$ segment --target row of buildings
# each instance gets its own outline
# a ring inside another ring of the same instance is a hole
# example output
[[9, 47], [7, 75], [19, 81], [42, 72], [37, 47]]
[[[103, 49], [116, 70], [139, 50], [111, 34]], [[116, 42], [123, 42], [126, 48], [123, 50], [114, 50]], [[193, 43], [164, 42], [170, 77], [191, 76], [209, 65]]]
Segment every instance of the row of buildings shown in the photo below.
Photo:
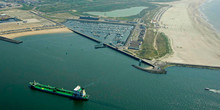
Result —
[[139, 50], [141, 45], [144, 40], [144, 36], [146, 31], [146, 27], [144, 25], [140, 25], [140, 27], [139, 27], [141, 30], [138, 36], [138, 40], [132, 41], [131, 41], [129, 46], [128, 49]]

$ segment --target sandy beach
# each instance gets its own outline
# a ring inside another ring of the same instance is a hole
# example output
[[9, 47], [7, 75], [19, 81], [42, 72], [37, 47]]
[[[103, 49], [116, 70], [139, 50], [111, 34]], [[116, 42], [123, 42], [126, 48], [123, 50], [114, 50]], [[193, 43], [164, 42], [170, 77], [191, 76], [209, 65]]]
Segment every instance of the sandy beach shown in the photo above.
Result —
[[2, 35], [4, 37], [12, 39], [15, 38], [24, 36], [35, 35], [43, 34], [58, 33], [64, 33], [73, 32], [66, 28], [59, 28], [57, 29], [51, 29], [36, 31], [24, 32], [20, 33], [16, 33], [12, 34]]
[[160, 24], [164, 25], [164, 24], [168, 26], [168, 28], [161, 28], [160, 31], [163, 32], [169, 37], [172, 49], [173, 49], [173, 53], [161, 59], [164, 61], [179, 63], [194, 64], [203, 65], [216, 66], [220, 66], [220, 38], [219, 36], [205, 19], [203, 19], [199, 10], [200, 5], [206, 1], [204, 0], [182, 0], [176, 2], [168, 3], [173, 6], [172, 7], [166, 11], [163, 15], [161, 19]]

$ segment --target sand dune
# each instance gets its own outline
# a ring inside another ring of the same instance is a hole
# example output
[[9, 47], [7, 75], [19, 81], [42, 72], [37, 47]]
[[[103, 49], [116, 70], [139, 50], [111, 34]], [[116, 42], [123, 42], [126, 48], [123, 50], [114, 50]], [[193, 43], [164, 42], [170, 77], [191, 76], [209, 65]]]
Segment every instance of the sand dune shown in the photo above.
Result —
[[196, 64], [203, 65], [216, 66], [220, 66], [220, 38], [219, 36], [206, 21], [206, 20], [202, 18], [199, 9], [200, 5], [206, 0], [180, 0], [182, 1], [173, 2], [169, 4], [173, 6], [165, 12], [161, 19], [160, 23], [164, 24], [168, 26], [168, 29], [161, 28], [160, 31], [164, 32], [169, 38], [172, 46], [173, 52], [173, 54], [169, 56], [162, 58], [162, 60], [172, 62], [179, 63]]

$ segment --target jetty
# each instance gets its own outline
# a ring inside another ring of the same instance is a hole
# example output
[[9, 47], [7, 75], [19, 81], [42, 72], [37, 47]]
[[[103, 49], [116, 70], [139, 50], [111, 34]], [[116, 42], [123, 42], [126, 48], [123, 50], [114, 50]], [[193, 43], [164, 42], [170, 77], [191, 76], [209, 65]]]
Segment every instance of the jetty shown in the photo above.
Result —
[[132, 65], [133, 67], [138, 69], [144, 71], [151, 73], [160, 74], [165, 74], [168, 72], [164, 69], [163, 69], [155, 67], [153, 69], [147, 68], [143, 68], [139, 66], [135, 65]]
[[212, 66], [202, 65], [188, 64], [179, 63], [167, 62], [167, 65], [170, 66], [174, 66], [187, 67], [196, 68], [207, 69], [211, 69], [220, 70], [220, 66]]
[[19, 41], [17, 40], [11, 39], [4, 37], [0, 36], [0, 40], [12, 43], [17, 44], [23, 43], [23, 41]]
[[95, 49], [103, 48], [107, 47], [102, 43], [95, 45]]

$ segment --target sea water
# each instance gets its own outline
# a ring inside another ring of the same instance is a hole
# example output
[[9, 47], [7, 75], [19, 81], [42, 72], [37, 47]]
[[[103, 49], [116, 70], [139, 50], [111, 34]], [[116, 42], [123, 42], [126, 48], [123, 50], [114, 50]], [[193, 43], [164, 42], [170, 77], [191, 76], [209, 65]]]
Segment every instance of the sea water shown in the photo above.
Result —
[[[179, 67], [170, 67], [166, 69], [169, 72], [165, 75], [152, 74], [136, 69], [131, 66], [133, 64], [137, 64], [139, 62], [109, 48], [94, 49], [95, 42], [73, 33], [67, 33], [65, 34], [52, 34], [28, 36], [16, 38], [23, 41], [23, 43], [18, 45], [2, 41], [0, 41], [0, 110], [211, 110], [209, 109], [216, 110], [220, 109], [220, 93], [217, 92], [205, 91], [204, 88], [210, 88], [216, 90], [220, 90], [220, 70], [214, 70]], [[78, 85], [85, 87], [86, 91], [90, 96], [89, 101], [77, 101], [64, 97], [50, 94], [30, 89], [28, 86], [30, 81], [35, 81], [42, 83], [61, 88], [72, 90]]]
[[213, 26], [218, 33], [220, 33], [220, 0], [208, 0], [204, 3], [203, 3], [200, 9], [203, 14], [204, 14], [204, 16], [209, 23]]

